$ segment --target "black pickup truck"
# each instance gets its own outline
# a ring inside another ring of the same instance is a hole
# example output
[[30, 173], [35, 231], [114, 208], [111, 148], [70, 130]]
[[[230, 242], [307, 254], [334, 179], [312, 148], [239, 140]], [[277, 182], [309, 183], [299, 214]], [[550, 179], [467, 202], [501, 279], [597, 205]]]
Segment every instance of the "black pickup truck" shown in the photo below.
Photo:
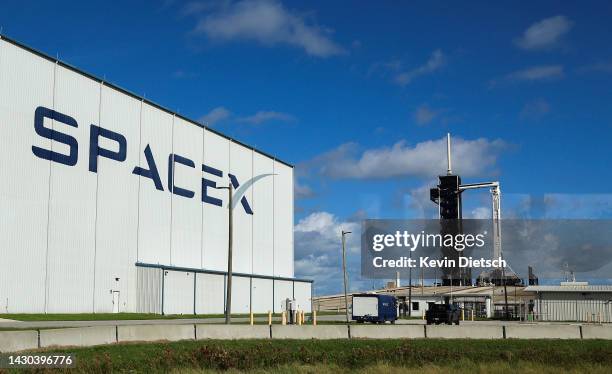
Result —
[[427, 325], [444, 323], [450, 325], [454, 323], [459, 326], [460, 319], [460, 315], [461, 311], [460, 307], [455, 304], [441, 304], [429, 303], [429, 307], [425, 314], [426, 320]]

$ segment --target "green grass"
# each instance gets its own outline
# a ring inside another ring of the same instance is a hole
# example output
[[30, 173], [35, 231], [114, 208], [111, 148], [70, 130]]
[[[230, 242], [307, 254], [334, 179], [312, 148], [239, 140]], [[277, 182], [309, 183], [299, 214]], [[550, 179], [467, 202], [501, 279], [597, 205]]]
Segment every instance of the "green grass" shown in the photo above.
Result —
[[[331, 364], [305, 365], [298, 364], [284, 365], [274, 368], [250, 370], [247, 372], [255, 374], [264, 373], [319, 374], [387, 374], [391, 373], [404, 374], [436, 374], [459, 373], [488, 373], [511, 374], [521, 373], [544, 374], [572, 373], [579, 374], [585, 373], [602, 374], [609, 374], [609, 368], [591, 364], [583, 364], [571, 369], [561, 369], [544, 365], [524, 362], [506, 363], [495, 362], [490, 364], [476, 363], [466, 360], [460, 360], [456, 364], [446, 365], [426, 365], [418, 367], [406, 367], [383, 364], [375, 364], [360, 368], [346, 368]], [[220, 371], [205, 369], [176, 369], [169, 372], [182, 374], [217, 373]], [[238, 370], [230, 369], [223, 372], [228, 374], [245, 372]]]
[[528, 340], [418, 340], [331, 340], [325, 341], [303, 340], [186, 341], [169, 343], [121, 344], [79, 349], [54, 349], [47, 352], [72, 352], [76, 354], [78, 372], [98, 373], [117, 372], [208, 372], [223, 371], [238, 372], [242, 371], [292, 373], [347, 373], [356, 371], [366, 373], [404, 372], [408, 373], [475, 372], [550, 372], [596, 372], [607, 373], [612, 372], [612, 341]]

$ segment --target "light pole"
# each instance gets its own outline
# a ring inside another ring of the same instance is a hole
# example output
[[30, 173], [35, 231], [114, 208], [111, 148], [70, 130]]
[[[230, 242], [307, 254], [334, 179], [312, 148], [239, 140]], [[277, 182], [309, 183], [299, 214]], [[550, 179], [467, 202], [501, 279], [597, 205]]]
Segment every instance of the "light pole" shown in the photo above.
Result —
[[232, 289], [232, 279], [233, 245], [233, 211], [232, 207], [233, 203], [233, 186], [230, 180], [229, 186], [225, 187], [214, 187], [217, 189], [227, 189], [229, 197], [228, 208], [228, 218], [229, 222], [228, 239], [228, 257], [227, 278], [226, 301], [225, 320], [225, 324], [231, 324], [231, 311]]
[[345, 310], [346, 318], [347, 325], [349, 322], [348, 302], [347, 289], [347, 282], [348, 284], [346, 269], [346, 257], [345, 244], [346, 240], [345, 237], [346, 235], [351, 233], [352, 232], [342, 230], [342, 263], [343, 267], [344, 289]]

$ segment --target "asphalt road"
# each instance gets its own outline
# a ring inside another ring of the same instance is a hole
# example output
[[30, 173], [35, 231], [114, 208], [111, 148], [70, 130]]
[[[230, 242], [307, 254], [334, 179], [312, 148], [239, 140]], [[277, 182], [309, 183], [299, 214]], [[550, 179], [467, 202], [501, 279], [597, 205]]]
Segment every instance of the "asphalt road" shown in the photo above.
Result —
[[[110, 326], [123, 325], [141, 325], [164, 324], [220, 324], [226, 322], [222, 316], [217, 318], [181, 319], [164, 319], [132, 320], [110, 320], [88, 321], [18, 321], [0, 320], [0, 329], [5, 328], [39, 328], [62, 327]], [[345, 319], [345, 315], [324, 315], [316, 317], [318, 321], [341, 321]], [[249, 317], [233, 317], [231, 322], [242, 323], [249, 322]], [[258, 322], [267, 322], [269, 317], [255, 317], [254, 320]], [[273, 317], [273, 321], [279, 322], [281, 317]]]

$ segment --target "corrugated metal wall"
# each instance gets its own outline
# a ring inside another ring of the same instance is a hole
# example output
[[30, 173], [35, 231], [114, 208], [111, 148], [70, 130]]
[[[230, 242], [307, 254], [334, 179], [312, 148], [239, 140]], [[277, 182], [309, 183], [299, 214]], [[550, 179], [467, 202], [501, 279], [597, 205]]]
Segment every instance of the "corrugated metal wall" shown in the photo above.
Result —
[[194, 294], [195, 280], [193, 272], [164, 271], [163, 313], [166, 314], [194, 314]]
[[[227, 209], [218, 209], [221, 207], [211, 204], [203, 204], [203, 262], [202, 267], [210, 270], [227, 271], [228, 225], [228, 213]], [[227, 173], [229, 171], [230, 155], [230, 140], [218, 136], [205, 129], [204, 142], [204, 163], [209, 169], [203, 172], [203, 177], [214, 182], [220, 186], [228, 186]], [[227, 191], [214, 189], [215, 188], [206, 188], [206, 199], [214, 199], [227, 202]], [[212, 172], [218, 173], [222, 173], [220, 177]]]
[[232, 307], [231, 309], [232, 313], [249, 313], [251, 309], [251, 279], [244, 277], [238, 277], [234, 276], [232, 279]]
[[273, 308], [274, 308], [273, 312], [278, 313], [282, 311], [284, 303], [287, 298], [293, 298], [293, 282], [289, 281], [279, 280], [274, 280], [274, 303]]
[[[126, 160], [120, 163], [114, 160], [103, 157], [97, 157], [97, 189], [96, 234], [94, 312], [111, 312], [113, 307], [111, 289], [120, 291], [121, 311], [133, 311], [135, 307], [138, 287], [133, 264], [137, 261], [139, 210], [139, 179], [132, 174], [133, 166], [139, 164], [140, 152], [138, 145], [140, 141], [140, 129], [142, 102], [104, 85], [102, 89], [100, 115], [100, 126], [111, 131], [122, 134], [128, 141]], [[100, 144], [105, 149], [117, 149], [118, 145], [114, 142], [102, 138]]]
[[[188, 271], [164, 269], [163, 286], [163, 293], [160, 291], [162, 287], [160, 283], [155, 281], [160, 278], [161, 268], [139, 267], [139, 292], [153, 295], [143, 298], [148, 301], [140, 303], [151, 309], [150, 300], [159, 301], [160, 309], [163, 302], [163, 314], [193, 314], [195, 309], [195, 314], [222, 314], [225, 310], [226, 276], [222, 275], [205, 273], [196, 273]], [[233, 276], [232, 281], [232, 314], [265, 313], [270, 311], [281, 312], [284, 299], [295, 297], [300, 310], [311, 312], [311, 283], [302, 281], [278, 280], [240, 276]], [[160, 272], [151, 272], [155, 270]]]
[[196, 314], [222, 314], [225, 310], [225, 275], [207, 274], [200, 273], [196, 275]]
[[252, 278], [252, 293], [251, 297], [253, 312], [264, 313], [268, 311], [272, 311], [274, 302], [273, 295], [273, 280], [269, 279], [264, 279]]
[[553, 292], [542, 293], [541, 299], [535, 299], [535, 312], [538, 319], [546, 321], [579, 321], [584, 322], [588, 321], [595, 322], [612, 322], [612, 295], [604, 293], [581, 293], [561, 292], [557, 293]]
[[[113, 312], [113, 292], [120, 292], [120, 311], [152, 310], [140, 296], [142, 279], [135, 266], [136, 262], [225, 271], [227, 266], [227, 191], [206, 188], [206, 203], [202, 202], [202, 177], [224, 186], [228, 185], [230, 172], [235, 177], [254, 215], [247, 214], [238, 197], [235, 204], [234, 271], [271, 276], [293, 277], [293, 168], [177, 117], [147, 103], [8, 42], [0, 39], [0, 134], [3, 155], [0, 159], [0, 203], [0, 255], [7, 266], [0, 273], [0, 313], [51, 312]], [[79, 125], [44, 119], [44, 127], [70, 136], [78, 142], [77, 162], [73, 166], [51, 161], [34, 155], [32, 146], [69, 156], [71, 148], [66, 142], [39, 136], [34, 130], [34, 112], [40, 106], [71, 116]], [[91, 170], [90, 147], [91, 126], [98, 126], [120, 134], [127, 142], [125, 161], [108, 158], [108, 153], [120, 154], [120, 140], [99, 136], [99, 146], [106, 154], [92, 153], [97, 170]], [[133, 175], [136, 166], [148, 171], [157, 170], [161, 185], [149, 177]], [[172, 194], [169, 179], [178, 187], [194, 192], [193, 198]], [[179, 155], [192, 161], [194, 166], [177, 161]], [[221, 200], [221, 206], [209, 202]], [[170, 284], [166, 292], [175, 292]]]
[[[171, 218], [171, 195], [165, 182], [168, 174], [168, 157], [172, 154], [173, 116], [147, 104], [143, 104], [142, 115], [142, 122], [140, 132], [140, 166], [149, 170], [153, 168], [157, 169], [161, 185], [156, 187], [154, 179], [140, 176], [139, 199], [138, 242], [138, 260], [147, 263], [153, 263], [170, 264]], [[148, 160], [147, 154], [150, 150], [154, 164]]]
[[[252, 203], [254, 212], [257, 214], [257, 219], [253, 219], [253, 273], [258, 274], [270, 275], [274, 274], [274, 261], [270, 261], [274, 256], [274, 177], [263, 177], [255, 182], [252, 187], [253, 197]], [[264, 176], [274, 173], [274, 161], [269, 158], [254, 152], [253, 155], [253, 176]]]
[[[44, 60], [35, 58], [28, 52], [0, 40], [0, 133], [2, 157], [0, 157], [0, 177], [3, 182], [0, 186], [0, 248], [3, 267], [0, 273], [0, 313], [21, 312], [28, 313], [45, 311], [46, 301], [47, 254], [50, 162], [35, 157], [32, 153], [32, 146], [50, 149], [51, 141], [37, 135], [33, 130], [34, 109], [39, 106], [52, 108], [54, 104], [54, 95], [55, 65]], [[45, 121], [45, 126], [52, 127], [50, 121]]]
[[162, 293], [163, 273], [161, 269], [153, 268], [137, 267], [137, 306], [136, 311], [139, 313], [151, 313], [162, 314]]
[[193, 161], [193, 166], [180, 163], [175, 160], [173, 172], [177, 187], [184, 190], [187, 195], [193, 194], [193, 199], [172, 193], [172, 228], [171, 265], [186, 267], [200, 267], [202, 260], [202, 203], [197, 192], [201, 190], [201, 184], [203, 157], [203, 129], [192, 125], [179, 118], [175, 119], [173, 140], [177, 158], [186, 158]]
[[311, 292], [311, 284], [309, 283], [298, 282], [294, 282], [294, 297], [296, 300], [299, 309], [310, 313], [312, 305], [311, 298], [312, 297]]
[[282, 277], [293, 277], [294, 272], [293, 243], [293, 170], [276, 161], [274, 163], [274, 212], [273, 216], [274, 222], [274, 275]]
[[[96, 198], [97, 174], [88, 172], [88, 163], [84, 162], [69, 166], [53, 161], [50, 169], [47, 268], [47, 302], [46, 313], [78, 312], [85, 309], [93, 310], [94, 270], [95, 240]], [[100, 123], [99, 113], [101, 85], [95, 81], [82, 79], [80, 75], [58, 65], [55, 75], [54, 110], [63, 113], [68, 113], [80, 124]], [[52, 128], [79, 139], [89, 139], [89, 126], [84, 125], [73, 127], [59, 121], [52, 121]], [[51, 150], [65, 154], [71, 153], [69, 147], [53, 139], [51, 146]], [[78, 159], [88, 160], [90, 150], [84, 143], [78, 149]]]

